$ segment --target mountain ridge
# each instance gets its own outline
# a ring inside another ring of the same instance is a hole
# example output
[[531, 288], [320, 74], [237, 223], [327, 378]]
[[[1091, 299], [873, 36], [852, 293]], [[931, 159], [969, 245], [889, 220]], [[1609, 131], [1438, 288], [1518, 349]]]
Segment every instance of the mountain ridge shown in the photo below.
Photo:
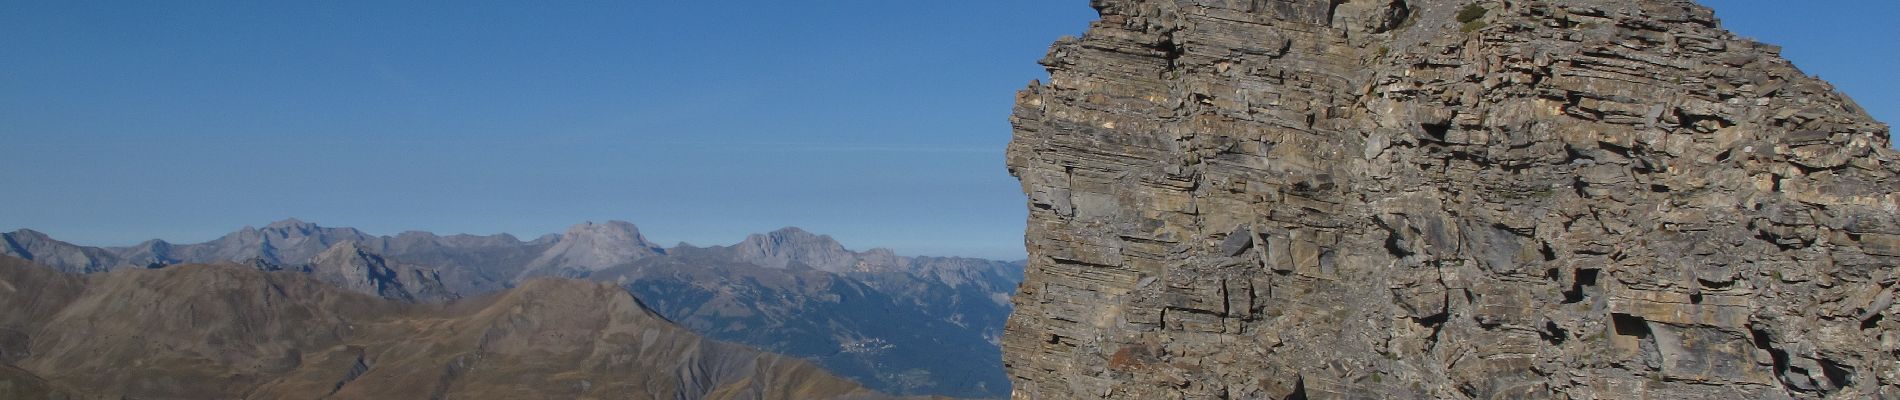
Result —
[[33, 244], [39, 253], [11, 251], [6, 254], [48, 257], [62, 271], [80, 273], [157, 268], [179, 263], [236, 262], [264, 270], [301, 272], [355, 292], [406, 302], [433, 303], [503, 291], [539, 277], [570, 277], [612, 283], [650, 302], [668, 318], [711, 337], [817, 361], [836, 372], [890, 393], [995, 397], [1005, 395], [1008, 385], [1001, 373], [997, 341], [1022, 269], [1020, 263], [956, 257], [908, 257], [884, 248], [853, 252], [832, 238], [791, 227], [754, 235], [728, 246], [662, 248], [647, 240], [635, 225], [621, 221], [576, 224], [563, 232], [524, 242], [511, 235], [439, 235], [418, 230], [377, 237], [352, 228], [332, 228], [292, 218], [256, 228], [250, 226], [209, 242], [177, 245], [155, 241], [132, 247], [91, 248], [58, 241], [42, 234], [0, 233], [0, 238]]
[[[45, 248], [40, 253], [61, 256], [78, 252], [92, 252], [93, 261], [53, 259], [47, 264], [73, 272], [97, 272], [110, 269], [137, 268], [186, 262], [231, 261], [259, 259], [276, 264], [297, 264], [343, 241], [352, 241], [376, 253], [405, 253], [416, 247], [460, 248], [549, 245], [577, 239], [617, 241], [633, 254], [540, 255], [533, 263], [542, 268], [554, 267], [562, 259], [585, 260], [566, 267], [582, 270], [596, 270], [632, 261], [641, 257], [662, 254], [670, 248], [648, 241], [635, 224], [619, 220], [578, 223], [559, 233], [549, 233], [527, 241], [507, 232], [486, 235], [462, 233], [440, 234], [431, 231], [407, 230], [391, 235], [373, 235], [351, 227], [328, 227], [292, 217], [255, 227], [249, 225], [204, 242], [179, 244], [156, 238], [128, 246], [91, 246], [62, 241], [28, 227], [0, 233], [0, 254], [36, 256], [29, 248]], [[875, 247], [856, 253], [828, 235], [812, 233], [796, 226], [785, 226], [766, 233], [751, 234], [733, 244], [711, 247], [739, 247], [753, 253], [747, 260], [774, 267], [786, 267], [795, 262], [837, 273], [852, 266], [849, 259], [875, 253], [888, 260], [897, 257], [891, 248]], [[915, 258], [984, 259], [965, 256], [903, 256]], [[681, 242], [672, 247], [701, 247]], [[583, 247], [583, 251], [603, 250]]]

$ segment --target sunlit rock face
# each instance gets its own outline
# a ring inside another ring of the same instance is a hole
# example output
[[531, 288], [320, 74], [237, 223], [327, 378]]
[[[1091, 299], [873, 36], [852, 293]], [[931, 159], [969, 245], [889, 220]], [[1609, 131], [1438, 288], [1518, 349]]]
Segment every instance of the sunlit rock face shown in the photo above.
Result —
[[1028, 270], [1003, 340], [1015, 398], [1900, 398], [1900, 322], [1891, 317], [1900, 244], [1895, 154], [1888, 149], [1888, 129], [1826, 83], [1798, 71], [1772, 47], [1723, 31], [1711, 10], [1688, 1], [1180, 0], [1095, 0], [1101, 16], [1081, 39], [1060, 39], [1043, 61], [1052, 77], [1018, 93], [1008, 165], [1029, 197]]

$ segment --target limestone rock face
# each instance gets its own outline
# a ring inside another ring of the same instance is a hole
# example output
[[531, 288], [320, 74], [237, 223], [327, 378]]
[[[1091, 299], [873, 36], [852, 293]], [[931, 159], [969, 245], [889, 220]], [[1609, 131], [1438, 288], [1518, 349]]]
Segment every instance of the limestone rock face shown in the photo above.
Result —
[[343, 242], [314, 257], [312, 263], [303, 269], [317, 279], [334, 284], [344, 289], [401, 301], [418, 302], [440, 302], [461, 297], [449, 290], [440, 278], [440, 273], [435, 269], [389, 261], [377, 254], [367, 251], [355, 242]]
[[764, 234], [749, 235], [745, 240], [733, 247], [733, 251], [737, 252], [742, 260], [772, 268], [786, 268], [795, 264], [801, 264], [813, 268], [829, 272], [846, 272], [857, 264], [856, 256], [847, 250], [839, 243], [827, 235], [817, 235], [792, 226]]
[[539, 257], [528, 263], [519, 279], [540, 275], [571, 275], [600, 270], [633, 261], [641, 258], [660, 254], [664, 250], [646, 239], [633, 224], [622, 221], [609, 221], [602, 224], [586, 223], [574, 226], [560, 236], [558, 241]]
[[1094, 0], [1101, 17], [1083, 37], [1059, 40], [1044, 61], [1052, 77], [1018, 93], [1008, 165], [1029, 196], [1029, 266], [1004, 337], [1005, 359], [1018, 398], [1900, 398], [1900, 320], [1892, 319], [1900, 244], [1895, 153], [1888, 149], [1887, 129], [1826, 83], [1798, 71], [1772, 47], [1723, 31], [1710, 9], [1682, 0], [1451, 1], [1425, 0]]

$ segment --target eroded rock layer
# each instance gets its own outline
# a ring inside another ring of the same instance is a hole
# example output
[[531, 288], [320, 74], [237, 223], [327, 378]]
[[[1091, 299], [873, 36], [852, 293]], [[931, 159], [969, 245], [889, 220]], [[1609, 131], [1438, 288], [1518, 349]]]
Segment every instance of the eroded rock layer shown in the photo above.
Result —
[[1016, 398], [1900, 398], [1900, 320], [1891, 319], [1900, 242], [1895, 154], [1888, 149], [1887, 129], [1826, 83], [1798, 71], [1773, 48], [1724, 31], [1710, 10], [1690, 1], [1222, 0], [1095, 0], [1101, 17], [1081, 39], [1061, 39], [1043, 62], [1052, 78], [1018, 94], [1008, 164], [1030, 198], [1028, 273], [1003, 342]]

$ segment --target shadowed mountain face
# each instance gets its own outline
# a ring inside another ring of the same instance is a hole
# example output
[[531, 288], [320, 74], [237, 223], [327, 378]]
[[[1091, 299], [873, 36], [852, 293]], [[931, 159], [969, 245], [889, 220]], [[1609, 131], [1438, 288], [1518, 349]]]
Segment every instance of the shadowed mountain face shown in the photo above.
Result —
[[207, 243], [175, 245], [155, 240], [133, 247], [99, 248], [71, 245], [28, 230], [0, 234], [0, 251], [74, 273], [156, 268], [178, 263], [244, 263], [266, 271], [298, 271], [350, 291], [405, 302], [436, 302], [497, 292], [541, 276], [580, 278], [613, 283], [638, 296], [663, 316], [710, 337], [810, 359], [840, 374], [885, 392], [1000, 398], [1010, 391], [1002, 370], [998, 339], [1010, 309], [1009, 298], [1021, 278], [1022, 264], [978, 259], [899, 256], [886, 249], [852, 252], [830, 237], [792, 228], [751, 236], [733, 246], [660, 248], [647, 240], [633, 224], [617, 221], [576, 225], [563, 233], [525, 242], [508, 235], [478, 236], [407, 232], [393, 236], [371, 236], [351, 228], [330, 228], [290, 219], [260, 228], [247, 228]]
[[0, 261], [0, 346], [0, 398], [578, 398], [582, 397], [748, 399], [883, 398], [806, 362], [702, 338], [662, 319], [618, 287], [573, 280], [538, 279], [486, 297], [443, 304], [406, 304], [343, 290], [302, 273], [264, 271], [239, 265], [188, 265], [156, 270], [127, 270], [83, 276], [65, 274], [9, 256]]

